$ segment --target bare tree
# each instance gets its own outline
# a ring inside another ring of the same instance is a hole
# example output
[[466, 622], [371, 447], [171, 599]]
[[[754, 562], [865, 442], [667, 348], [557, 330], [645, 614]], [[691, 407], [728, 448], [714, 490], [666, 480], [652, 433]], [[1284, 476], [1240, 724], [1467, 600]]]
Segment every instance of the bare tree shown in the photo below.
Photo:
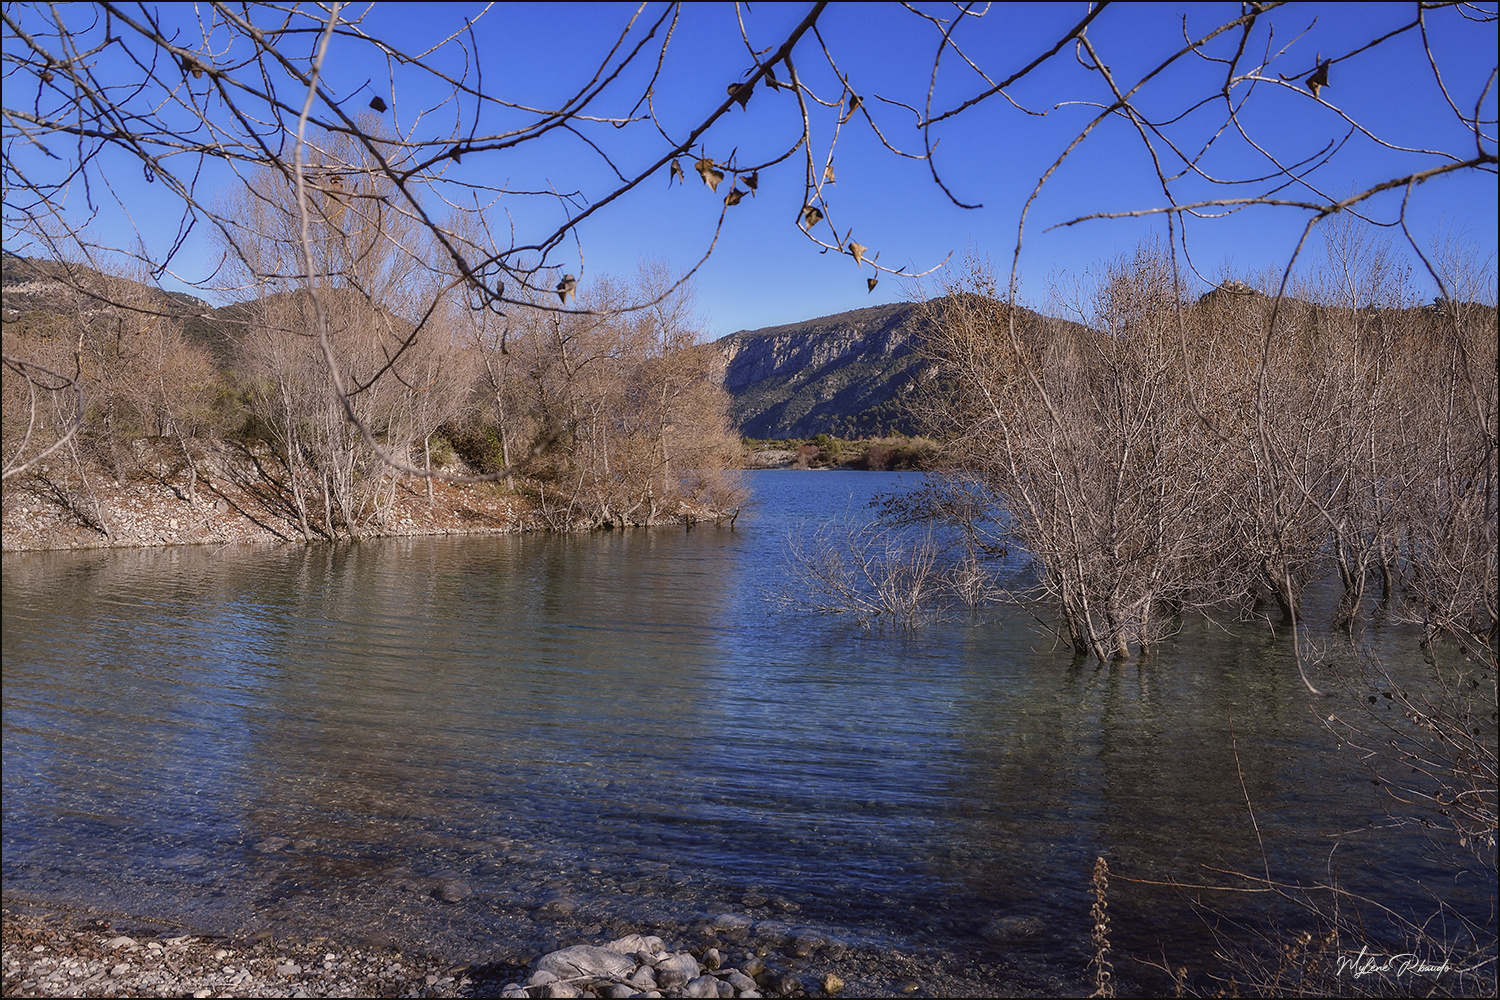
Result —
[[[155, 313], [165, 297], [124, 275], [106, 274], [62, 262], [32, 265], [28, 300], [43, 297], [51, 308], [9, 317], [5, 325], [6, 363], [12, 374], [5, 379], [7, 476], [25, 472], [41, 475], [58, 498], [72, 497], [71, 487], [42, 467], [47, 456], [60, 451], [80, 471], [86, 458], [107, 469], [118, 484], [144, 473], [166, 482], [188, 502], [194, 499], [198, 462], [189, 441], [215, 424], [216, 373], [205, 351], [185, 337], [182, 321]], [[101, 508], [90, 498], [87, 521], [109, 534]], [[89, 486], [80, 472], [79, 488], [87, 492]], [[186, 476], [180, 489], [174, 479]]]
[[1165, 250], [1149, 247], [1110, 268], [1094, 302], [1080, 305], [1089, 326], [1027, 314], [1019, 318], [997, 297], [993, 278], [977, 263], [968, 283], [929, 305], [930, 347], [935, 361], [958, 385], [963, 431], [960, 460], [1008, 516], [1012, 542], [1033, 555], [1042, 587], [1060, 608], [1068, 639], [1076, 651], [1107, 659], [1128, 656], [1131, 646], [1149, 647], [1182, 609], [1223, 604], [1243, 592], [1241, 575], [1228, 571], [1231, 481], [1223, 475], [1232, 446], [1205, 433], [1191, 410], [1177, 337], [1177, 301]]
[[[495, 433], [517, 468], [540, 480], [543, 515], [554, 525], [616, 525], [699, 518], [736, 509], [744, 500], [726, 468], [737, 455], [738, 441], [727, 424], [727, 399], [716, 374], [717, 355], [701, 343], [686, 285], [653, 297], [651, 286], [667, 280], [661, 266], [650, 265], [642, 274], [643, 293], [615, 281], [598, 280], [580, 296], [586, 310], [568, 316], [543, 309], [512, 309], [502, 339], [470, 334], [481, 347], [484, 391], [493, 398], [496, 417], [503, 423]], [[637, 294], [657, 299], [650, 309], [620, 312], [611, 304]]]

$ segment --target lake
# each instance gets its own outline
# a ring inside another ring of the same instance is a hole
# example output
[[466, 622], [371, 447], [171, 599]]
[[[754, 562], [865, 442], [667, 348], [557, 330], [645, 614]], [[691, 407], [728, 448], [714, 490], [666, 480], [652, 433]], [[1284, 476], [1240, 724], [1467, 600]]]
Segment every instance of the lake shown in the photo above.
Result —
[[[800, 932], [858, 946], [1048, 969], [1084, 981], [1095, 857], [1109, 859], [1116, 968], [1127, 986], [1150, 978], [1124, 955], [1211, 969], [1215, 921], [1229, 943], [1271, 924], [1292, 930], [1315, 924], [1293, 901], [1236, 892], [1193, 893], [1164, 883], [1247, 887], [1236, 872], [1297, 885], [1334, 884], [1411, 916], [1434, 912], [1433, 891], [1476, 920], [1492, 919], [1493, 872], [1459, 870], [1443, 834], [1392, 823], [1393, 802], [1322, 723], [1364, 701], [1310, 698], [1299, 678], [1286, 635], [1259, 625], [1192, 622], [1148, 659], [1110, 667], [1075, 662], [1026, 608], [994, 606], [906, 632], [807, 612], [788, 573], [788, 541], [845, 517], [868, 518], [870, 497], [921, 482], [918, 474], [773, 471], [749, 474], [758, 502], [735, 525], [586, 534], [385, 540], [338, 546], [159, 549], [6, 554], [3, 579], [4, 883], [6, 894], [233, 934], [344, 934], [478, 962], [514, 959], [629, 928], [685, 937], [714, 913], [748, 914], [768, 940]], [[1430, 673], [1413, 635], [1391, 628], [1370, 638], [1389, 668], [1415, 685]], [[453, 904], [432, 895], [441, 886], [462, 886]], [[1315, 681], [1339, 686], [1326, 665]]]

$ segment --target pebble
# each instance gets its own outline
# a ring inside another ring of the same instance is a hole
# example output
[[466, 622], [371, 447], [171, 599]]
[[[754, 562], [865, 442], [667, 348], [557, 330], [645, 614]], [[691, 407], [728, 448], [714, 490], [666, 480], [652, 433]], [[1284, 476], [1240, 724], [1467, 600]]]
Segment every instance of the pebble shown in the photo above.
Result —
[[445, 903], [457, 903], [467, 898], [472, 894], [472, 890], [465, 882], [455, 879], [444, 879], [437, 884], [431, 892], [434, 897]]
[[534, 915], [540, 919], [559, 919], [577, 912], [578, 906], [573, 900], [560, 896], [544, 902], [534, 910]]
[[717, 915], [713, 918], [712, 922], [715, 929], [733, 936], [742, 937], [750, 932], [754, 921], [747, 915], [727, 913]]

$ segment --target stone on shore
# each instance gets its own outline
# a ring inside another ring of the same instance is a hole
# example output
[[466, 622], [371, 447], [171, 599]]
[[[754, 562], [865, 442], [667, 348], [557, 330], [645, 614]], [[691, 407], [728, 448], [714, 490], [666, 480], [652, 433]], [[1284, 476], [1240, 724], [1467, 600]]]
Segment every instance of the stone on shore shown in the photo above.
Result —
[[696, 959], [690, 953], [680, 952], [656, 964], [656, 976], [659, 990], [675, 990], [684, 987], [689, 981], [698, 977], [701, 973], [701, 969]]
[[457, 903], [469, 897], [472, 891], [466, 883], [457, 879], [442, 879], [433, 889], [431, 895], [441, 901], [447, 903]]
[[636, 971], [636, 964], [634, 960], [608, 948], [589, 945], [574, 945], [545, 955], [536, 962], [533, 968], [539, 972], [550, 972], [559, 979], [624, 979]]
[[605, 944], [604, 948], [625, 956], [633, 956], [641, 952], [653, 955], [663, 952], [666, 946], [660, 937], [653, 935], [630, 934]]

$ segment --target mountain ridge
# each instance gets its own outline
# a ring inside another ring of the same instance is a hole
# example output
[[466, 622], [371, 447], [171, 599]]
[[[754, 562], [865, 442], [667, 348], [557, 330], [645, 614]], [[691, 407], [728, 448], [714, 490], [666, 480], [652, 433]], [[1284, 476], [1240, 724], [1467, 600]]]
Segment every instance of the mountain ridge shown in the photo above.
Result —
[[903, 302], [852, 310], [790, 324], [733, 333], [712, 343], [724, 358], [723, 385], [731, 398], [731, 419], [743, 436], [757, 438], [804, 438], [826, 433], [843, 437], [872, 437], [893, 433], [920, 434], [922, 425], [904, 404], [932, 368], [920, 353], [925, 316], [921, 303]]

